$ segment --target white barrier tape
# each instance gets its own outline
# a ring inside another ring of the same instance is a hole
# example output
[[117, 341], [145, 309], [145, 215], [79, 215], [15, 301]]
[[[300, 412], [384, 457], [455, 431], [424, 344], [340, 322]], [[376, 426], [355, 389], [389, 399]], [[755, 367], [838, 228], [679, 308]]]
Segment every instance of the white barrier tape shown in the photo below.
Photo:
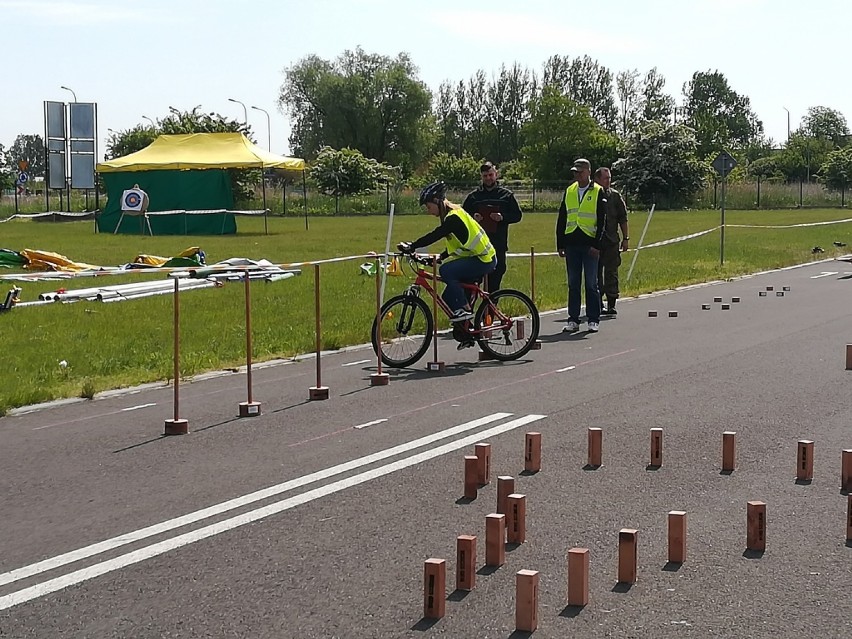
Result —
[[[628, 249], [631, 251], [642, 250], [671, 244], [702, 236], [713, 232], [722, 227], [718, 226], [713, 228], [699, 232], [687, 235], [677, 237], [632, 249]], [[558, 256], [558, 252], [536, 252], [534, 256]], [[507, 253], [507, 257], [530, 257], [530, 253]]]
[[734, 224], [727, 224], [726, 227], [743, 228], [756, 228], [777, 229], [781, 229], [818, 226], [837, 224], [852, 222], [852, 218], [846, 218], [848, 219], [818, 222], [793, 224], [789, 225], [756, 225]]
[[707, 230], [662, 241], [635, 248], [635, 250], [641, 250], [663, 246], [699, 237], [719, 230], [722, 227], [718, 226]]

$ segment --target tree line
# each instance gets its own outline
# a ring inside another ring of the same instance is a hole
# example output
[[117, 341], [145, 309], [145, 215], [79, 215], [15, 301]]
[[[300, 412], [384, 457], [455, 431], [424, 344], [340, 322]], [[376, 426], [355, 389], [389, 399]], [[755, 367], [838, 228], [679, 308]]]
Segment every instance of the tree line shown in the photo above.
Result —
[[[488, 159], [499, 166], [503, 180], [534, 180], [559, 184], [571, 179], [568, 170], [576, 157], [587, 157], [594, 166], [612, 166], [618, 186], [638, 202], [648, 205], [662, 197], [669, 206], [685, 206], [712, 176], [711, 161], [720, 150], [727, 150], [740, 161], [730, 180], [819, 181], [831, 189], [846, 188], [852, 179], [852, 146], [847, 121], [841, 112], [825, 106], [812, 106], [785, 142], [769, 139], [747, 96], [737, 92], [719, 70], [696, 71], [681, 89], [680, 104], [666, 89], [666, 80], [657, 69], [612, 71], [589, 56], [552, 55], [538, 71], [516, 63], [490, 72], [480, 69], [466, 79], [446, 79], [433, 93], [420, 78], [418, 69], [408, 55], [384, 56], [357, 48], [329, 60], [310, 54], [286, 68], [277, 103], [291, 120], [290, 146], [294, 154], [309, 160], [309, 178], [324, 192], [340, 195], [370, 191], [385, 183], [414, 185], [436, 178], [464, 184], [477, 179], [479, 163]], [[151, 125], [139, 124], [125, 131], [110, 132], [106, 154], [109, 159], [139, 150], [163, 133], [240, 131], [252, 138], [252, 131], [244, 123], [196, 110], [175, 112]], [[11, 149], [0, 153], [0, 183], [11, 184], [18, 160], [29, 160], [32, 176], [43, 174], [44, 154], [40, 135], [19, 136]]]

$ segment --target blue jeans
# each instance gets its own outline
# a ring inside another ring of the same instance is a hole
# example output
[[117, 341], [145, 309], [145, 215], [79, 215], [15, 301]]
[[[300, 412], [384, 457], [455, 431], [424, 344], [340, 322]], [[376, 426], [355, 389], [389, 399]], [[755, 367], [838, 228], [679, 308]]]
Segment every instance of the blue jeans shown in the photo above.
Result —
[[598, 257], [591, 256], [589, 246], [568, 246], [564, 248], [568, 280], [568, 311], [569, 321], [579, 322], [581, 302], [581, 277], [585, 282], [586, 312], [588, 322], [600, 322], [601, 301], [597, 283], [598, 267]]
[[442, 294], [442, 298], [450, 309], [454, 311], [464, 308], [468, 302], [467, 295], [461, 284], [462, 282], [471, 284], [480, 282], [485, 275], [495, 270], [497, 262], [496, 257], [486, 263], [474, 257], [466, 257], [453, 259], [442, 264], [439, 269], [439, 273], [445, 284], [445, 289]]

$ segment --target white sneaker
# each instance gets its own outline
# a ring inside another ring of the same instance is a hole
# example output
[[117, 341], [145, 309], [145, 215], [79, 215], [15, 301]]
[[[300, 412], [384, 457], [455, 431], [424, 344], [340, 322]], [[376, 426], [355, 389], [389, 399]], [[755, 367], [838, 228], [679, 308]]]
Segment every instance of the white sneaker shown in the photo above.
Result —
[[464, 309], [458, 309], [451, 315], [450, 320], [452, 323], [473, 319], [474, 315], [471, 311], [468, 311]]
[[598, 332], [599, 330], [599, 323], [597, 322], [589, 322], [588, 324], [588, 328], [589, 332]]
[[571, 333], [579, 331], [579, 323], [574, 321], [569, 321], [566, 326], [563, 327], [562, 332]]

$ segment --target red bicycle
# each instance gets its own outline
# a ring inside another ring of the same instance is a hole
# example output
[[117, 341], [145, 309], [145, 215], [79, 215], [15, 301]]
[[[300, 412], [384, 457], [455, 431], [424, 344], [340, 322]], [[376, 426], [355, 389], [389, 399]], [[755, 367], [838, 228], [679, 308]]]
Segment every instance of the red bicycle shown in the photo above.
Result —
[[[506, 361], [519, 359], [533, 347], [539, 334], [540, 320], [538, 311], [532, 300], [522, 292], [511, 289], [502, 289], [489, 294], [476, 284], [462, 284], [471, 302], [471, 308], [476, 308], [473, 320], [453, 323], [453, 337], [463, 345], [475, 343], [485, 352], [497, 360]], [[382, 305], [379, 318], [373, 320], [372, 341], [375, 352], [380, 353], [383, 364], [395, 368], [407, 367], [419, 360], [427, 351], [433, 337], [435, 319], [429, 306], [420, 295], [424, 289], [428, 298], [435, 294], [433, 275], [422, 268], [431, 265], [431, 258], [419, 255], [395, 254], [400, 258], [406, 258], [415, 276], [415, 281], [402, 294], [392, 297]], [[441, 297], [437, 295], [437, 306], [450, 318], [451, 311]]]

